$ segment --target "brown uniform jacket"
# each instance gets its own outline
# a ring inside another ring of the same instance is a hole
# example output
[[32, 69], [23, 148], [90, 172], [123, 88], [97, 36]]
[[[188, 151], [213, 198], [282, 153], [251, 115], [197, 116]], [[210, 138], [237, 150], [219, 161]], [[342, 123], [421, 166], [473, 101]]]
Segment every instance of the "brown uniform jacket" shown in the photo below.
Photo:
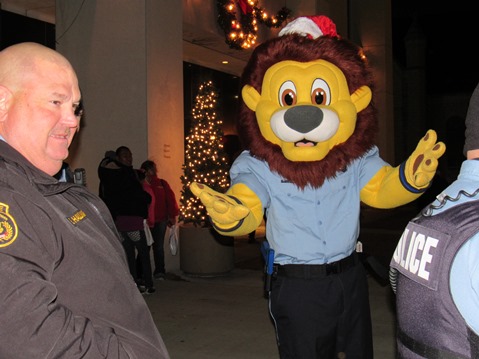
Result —
[[124, 252], [110, 214], [104, 203], [84, 186], [59, 182], [36, 168], [5, 142], [0, 140], [0, 304], [0, 358], [16, 359], [67, 358], [134, 358], [143, 359], [170, 358], [146, 304], [129, 272]]

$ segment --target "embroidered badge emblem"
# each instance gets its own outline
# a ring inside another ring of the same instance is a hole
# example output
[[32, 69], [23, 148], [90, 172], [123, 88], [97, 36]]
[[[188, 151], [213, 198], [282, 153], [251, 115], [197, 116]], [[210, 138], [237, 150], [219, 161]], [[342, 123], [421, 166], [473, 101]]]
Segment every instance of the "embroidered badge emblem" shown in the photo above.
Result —
[[78, 210], [76, 213], [69, 217], [66, 218], [71, 222], [71, 223], [75, 225], [79, 222], [85, 219], [86, 218], [86, 214], [81, 210]]
[[16, 223], [14, 219], [8, 212], [9, 206], [3, 203], [0, 203], [0, 247], [5, 247], [13, 243], [17, 237], [18, 233], [18, 228]]

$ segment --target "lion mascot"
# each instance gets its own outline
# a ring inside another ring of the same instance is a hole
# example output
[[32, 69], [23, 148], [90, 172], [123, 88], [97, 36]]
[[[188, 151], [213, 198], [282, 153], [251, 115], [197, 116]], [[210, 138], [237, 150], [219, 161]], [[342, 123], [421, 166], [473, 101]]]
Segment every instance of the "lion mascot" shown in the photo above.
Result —
[[257, 46], [244, 70], [241, 81], [243, 102], [238, 121], [238, 133], [246, 149], [234, 161], [230, 171], [231, 185], [225, 194], [219, 193], [200, 183], [192, 183], [189, 188], [204, 203], [214, 227], [221, 234], [231, 236], [244, 235], [256, 229], [266, 214], [266, 231], [269, 244], [274, 253], [273, 281], [269, 295], [270, 312], [276, 331], [280, 358], [373, 358], [372, 336], [367, 277], [355, 251], [359, 230], [360, 202], [376, 208], [393, 208], [413, 201], [427, 189], [435, 174], [439, 158], [445, 151], [445, 145], [437, 140], [436, 132], [429, 130], [408, 159], [397, 167], [392, 167], [381, 158], [375, 143], [378, 128], [376, 112], [372, 101], [373, 77], [361, 48], [337, 34], [335, 24], [326, 16], [307, 16], [294, 19], [280, 31], [278, 36]]

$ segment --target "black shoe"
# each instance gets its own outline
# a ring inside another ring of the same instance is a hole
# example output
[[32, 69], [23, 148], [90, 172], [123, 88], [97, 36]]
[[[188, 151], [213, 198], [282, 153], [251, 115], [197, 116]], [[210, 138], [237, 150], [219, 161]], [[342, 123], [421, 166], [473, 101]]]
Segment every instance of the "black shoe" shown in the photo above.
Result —
[[143, 285], [137, 285], [138, 289], [142, 295], [143, 294], [144, 294], [146, 290], [146, 287]]
[[143, 294], [150, 295], [148, 294], [152, 294], [156, 292], [156, 289], [153, 287], [148, 287]]

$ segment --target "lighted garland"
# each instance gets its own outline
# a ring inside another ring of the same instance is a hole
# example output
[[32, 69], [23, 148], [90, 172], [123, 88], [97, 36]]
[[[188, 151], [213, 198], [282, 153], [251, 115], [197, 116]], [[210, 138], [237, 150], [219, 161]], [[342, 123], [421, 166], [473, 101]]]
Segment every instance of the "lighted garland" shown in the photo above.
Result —
[[286, 7], [282, 7], [275, 16], [268, 16], [266, 11], [262, 8], [258, 6], [258, 1], [250, 0], [217, 0], [218, 20], [218, 24], [225, 33], [225, 42], [232, 48], [240, 50], [250, 48], [255, 45], [257, 37], [258, 23], [263, 24], [270, 28], [279, 28], [289, 16], [292, 11]]

